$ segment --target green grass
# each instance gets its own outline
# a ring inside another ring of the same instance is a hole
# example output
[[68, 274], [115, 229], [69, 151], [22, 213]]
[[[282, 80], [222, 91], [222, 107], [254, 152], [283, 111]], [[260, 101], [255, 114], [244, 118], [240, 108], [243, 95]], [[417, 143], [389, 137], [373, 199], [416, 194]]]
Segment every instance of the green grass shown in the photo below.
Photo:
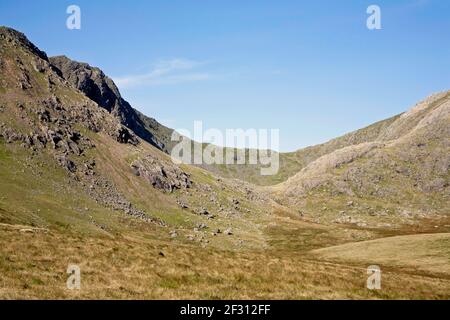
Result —
[[76, 186], [68, 180], [67, 173], [55, 164], [53, 160], [45, 153], [34, 157], [30, 160], [28, 151], [14, 144], [7, 145], [0, 142], [0, 165], [2, 169], [0, 173], [0, 180], [1, 208], [0, 221], [4, 223], [17, 224], [29, 224], [34, 226], [47, 227], [51, 226], [63, 232], [70, 230], [83, 233], [103, 233], [100, 229], [92, 223], [93, 219], [99, 224], [111, 225], [111, 229], [117, 223], [113, 221], [117, 215], [98, 205]]

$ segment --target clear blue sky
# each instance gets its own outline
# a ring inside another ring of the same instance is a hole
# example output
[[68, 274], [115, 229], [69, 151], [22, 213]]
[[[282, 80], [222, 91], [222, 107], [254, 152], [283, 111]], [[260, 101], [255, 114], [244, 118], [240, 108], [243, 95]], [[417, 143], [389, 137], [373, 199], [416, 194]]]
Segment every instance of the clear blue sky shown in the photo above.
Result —
[[[50, 55], [64, 54], [72, 58], [101, 68], [118, 82], [122, 94], [134, 107], [172, 127], [193, 129], [193, 120], [203, 120], [206, 128], [280, 128], [281, 150], [288, 151], [319, 143], [404, 111], [421, 99], [434, 92], [450, 89], [450, 1], [446, 0], [264, 1], [191, 1], [187, 0], [173, 1], [108, 1], [0, 0], [0, 24], [13, 27], [23, 32], [36, 44]], [[66, 25], [66, 7], [72, 3], [82, 7], [82, 30], [67, 30]], [[366, 9], [371, 4], [380, 5], [382, 12], [382, 30], [371, 31], [366, 28]]]

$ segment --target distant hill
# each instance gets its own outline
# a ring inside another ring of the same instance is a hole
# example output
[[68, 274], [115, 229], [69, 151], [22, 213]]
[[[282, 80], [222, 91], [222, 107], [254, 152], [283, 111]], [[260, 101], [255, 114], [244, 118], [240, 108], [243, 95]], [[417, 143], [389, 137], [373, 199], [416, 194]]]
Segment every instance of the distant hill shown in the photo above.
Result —
[[[450, 197], [450, 91], [433, 95], [419, 103], [406, 113], [357, 132], [335, 140], [318, 148], [311, 161], [307, 161], [301, 170], [285, 182], [271, 188], [282, 203], [300, 207], [308, 202], [313, 206], [323, 205], [325, 213], [329, 211], [334, 212], [321, 219], [329, 221], [333, 219], [343, 222], [347, 220], [357, 223], [361, 218], [353, 214], [364, 209], [380, 223], [382, 219], [388, 222], [394, 216], [409, 219], [449, 213]], [[365, 216], [363, 220], [375, 220]], [[297, 156], [301, 155], [304, 151], [300, 151]]]

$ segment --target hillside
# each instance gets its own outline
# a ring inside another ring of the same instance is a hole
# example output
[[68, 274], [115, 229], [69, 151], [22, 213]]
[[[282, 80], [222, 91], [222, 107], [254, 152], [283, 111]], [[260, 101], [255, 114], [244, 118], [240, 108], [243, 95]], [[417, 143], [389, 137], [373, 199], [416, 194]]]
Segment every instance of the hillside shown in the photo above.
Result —
[[[321, 211], [315, 210], [314, 217], [322, 221], [376, 226], [393, 225], [400, 221], [404, 223], [412, 223], [418, 218], [438, 216], [448, 216], [450, 190], [449, 186], [450, 160], [450, 91], [431, 96], [400, 116], [379, 132], [378, 137], [372, 141], [354, 144], [329, 153], [310, 163], [298, 173], [280, 185], [274, 186], [271, 190], [280, 202], [290, 206], [303, 207], [307, 213], [310, 208], [322, 207]], [[361, 215], [361, 209], [365, 211], [367, 215]]]
[[392, 122], [394, 122], [399, 116], [394, 117], [378, 122], [367, 127], [347, 134], [343, 136], [322, 144], [301, 149], [297, 151], [288, 153], [279, 153], [280, 165], [279, 171], [276, 175], [266, 176], [260, 174], [261, 165], [219, 165], [203, 165], [202, 167], [219, 175], [231, 178], [239, 179], [262, 186], [266, 186], [275, 185], [284, 182], [289, 178], [295, 175], [310, 163], [324, 155], [328, 154], [336, 150], [349, 146], [365, 142], [370, 142], [376, 140]]
[[[197, 225], [210, 225], [211, 231], [216, 225], [223, 230], [233, 227], [233, 221], [242, 219], [249, 212], [256, 213], [263, 212], [258, 200], [253, 201], [248, 198], [258, 199], [249, 186], [235, 182], [222, 181], [208, 173], [194, 167], [176, 166], [167, 155], [138, 137], [132, 130], [122, 124], [122, 118], [91, 100], [76, 87], [61, 77], [59, 72], [44, 55], [39, 55], [24, 36], [14, 30], [1, 28], [2, 53], [0, 132], [4, 165], [14, 169], [3, 171], [4, 198], [20, 196], [15, 193], [22, 189], [22, 197], [35, 199], [35, 194], [43, 194], [46, 202], [51, 202], [60, 207], [66, 207], [66, 199], [83, 197], [108, 211], [113, 210], [144, 221], [177, 228], [178, 224], [192, 229]], [[20, 214], [30, 215], [37, 204], [30, 200], [29, 206], [25, 207], [13, 217], [4, 217], [8, 220], [17, 220]], [[80, 206], [72, 208], [76, 216], [90, 211], [90, 206]], [[210, 234], [202, 229], [194, 238], [206, 241]], [[22, 181], [38, 182], [34, 189], [18, 185]], [[49, 199], [58, 189], [59, 185], [61, 194], [67, 194], [66, 198]], [[16, 202], [6, 200], [4, 212], [17, 212], [9, 209]], [[19, 164], [27, 169], [15, 169]], [[40, 216], [47, 212], [41, 209]], [[91, 214], [84, 214], [86, 220]], [[53, 171], [58, 172], [53, 178]]]

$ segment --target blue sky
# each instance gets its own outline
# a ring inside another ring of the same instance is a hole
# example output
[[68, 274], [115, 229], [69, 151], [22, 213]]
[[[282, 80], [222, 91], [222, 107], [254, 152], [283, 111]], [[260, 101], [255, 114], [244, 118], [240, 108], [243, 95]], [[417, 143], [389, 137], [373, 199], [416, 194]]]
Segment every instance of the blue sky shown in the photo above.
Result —
[[[280, 128], [281, 151], [289, 151], [322, 142], [404, 111], [429, 94], [450, 88], [450, 0], [294, 1], [169, 1], [107, 1], [1, 0], [0, 5], [0, 23], [20, 30], [49, 55], [65, 54], [71, 58], [99, 67], [116, 80], [123, 95], [135, 108], [171, 127], [192, 129], [194, 120], [203, 120], [205, 128]], [[372, 4], [380, 5], [382, 15], [382, 30], [369, 31], [366, 27], [367, 7]], [[66, 7], [72, 4], [80, 5], [82, 16], [81, 30], [67, 30], [66, 25]]]

